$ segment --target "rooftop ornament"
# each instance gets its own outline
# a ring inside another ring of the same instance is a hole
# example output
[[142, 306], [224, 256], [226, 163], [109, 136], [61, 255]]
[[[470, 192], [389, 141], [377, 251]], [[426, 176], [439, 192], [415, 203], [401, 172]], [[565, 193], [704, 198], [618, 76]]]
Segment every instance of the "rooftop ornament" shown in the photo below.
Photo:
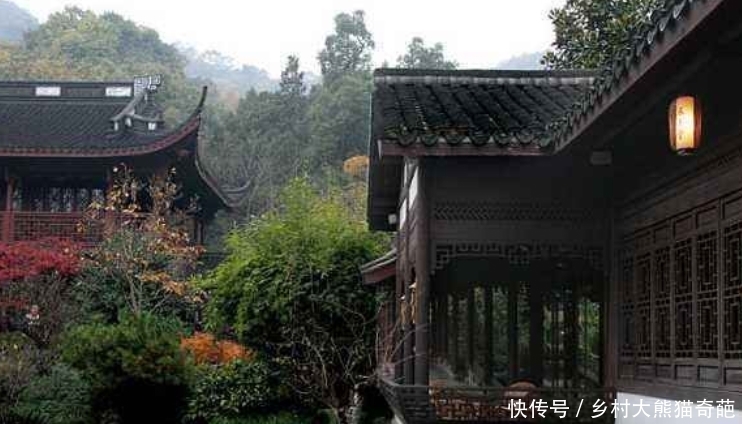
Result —
[[702, 109], [698, 99], [692, 96], [680, 96], [673, 101], [670, 106], [668, 115], [669, 121], [669, 131], [671, 148], [679, 155], [690, 155], [700, 147], [702, 131]]

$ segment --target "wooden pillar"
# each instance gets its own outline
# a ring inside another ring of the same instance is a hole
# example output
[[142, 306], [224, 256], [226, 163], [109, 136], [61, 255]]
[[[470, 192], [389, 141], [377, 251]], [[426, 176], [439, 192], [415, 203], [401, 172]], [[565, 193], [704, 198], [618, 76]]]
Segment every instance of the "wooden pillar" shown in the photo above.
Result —
[[[609, 387], [616, 387], [618, 378], [619, 325], [619, 314], [618, 316], [620, 292], [619, 288], [620, 272], [618, 240], [615, 215], [612, 208], [610, 214], [610, 229], [606, 249], [608, 253], [605, 263], [605, 269], [609, 270], [607, 277], [608, 286], [604, 293], [602, 309], [605, 319], [603, 328], [603, 347], [604, 351], [600, 361], [603, 365], [604, 384]], [[675, 327], [673, 323], [671, 330], [671, 336]]]
[[427, 179], [427, 170], [428, 162], [424, 159], [420, 159], [417, 169], [418, 193], [415, 203], [418, 216], [418, 222], [416, 230], [416, 237], [418, 242], [415, 254], [416, 262], [418, 293], [416, 316], [417, 316], [415, 332], [415, 384], [427, 386], [429, 382], [430, 299], [431, 298], [430, 245], [429, 211], [430, 207]]
[[509, 284], [508, 291], [508, 357], [510, 378], [513, 379], [518, 378], [519, 374], [518, 353], [519, 353], [518, 342], [518, 298], [519, 282], [513, 281]]
[[456, 373], [457, 371], [458, 373], [460, 361], [460, 346], [459, 342], [460, 332], [459, 324], [460, 316], [459, 300], [456, 294], [452, 294], [451, 298], [452, 304], [451, 323], [450, 334], [451, 332], [452, 349], [450, 350], [451, 358], [450, 364]]
[[395, 382], [401, 382], [404, 376], [404, 371], [403, 367], [404, 361], [404, 341], [405, 317], [406, 311], [403, 310], [405, 306], [402, 300], [404, 295], [404, 275], [401, 266], [399, 265], [402, 261], [398, 260], [396, 275], [394, 298], [396, 316], [395, 321], [391, 358], [394, 364], [394, 378]]
[[448, 294], [444, 293], [440, 295], [440, 307], [439, 314], [441, 318], [440, 355], [441, 353], [441, 357], [448, 359], [448, 353], [449, 323], [449, 315]]
[[574, 281], [574, 274], [569, 274], [571, 281], [567, 281], [569, 293], [569, 297], [566, 301], [565, 316], [567, 334], [565, 338], [565, 346], [567, 361], [565, 372], [565, 377], [568, 387], [575, 387], [576, 380], [578, 375], [577, 364], [578, 346], [579, 341], [578, 332], [578, 324], [579, 314], [578, 307], [577, 282]]
[[540, 387], [543, 379], [543, 346], [544, 342], [543, 331], [544, 317], [543, 294], [542, 282], [532, 280], [529, 293], [530, 325], [529, 331], [530, 375]]
[[492, 385], [493, 363], [493, 357], [494, 353], [493, 344], [493, 293], [491, 284], [487, 284], [484, 289], [484, 310], [485, 316], [484, 335], [485, 347], [484, 370], [484, 377], [483, 381], [486, 386]]
[[403, 355], [402, 359], [403, 365], [403, 380], [404, 384], [414, 384], [414, 334], [411, 314], [414, 313], [410, 304], [411, 292], [409, 281], [405, 281], [405, 294], [403, 306], [404, 310], [403, 331]]
[[475, 354], [474, 339], [476, 334], [475, 329], [476, 325], [475, 320], [475, 293], [473, 285], [470, 285], [467, 289], [467, 344], [467, 367], [470, 372], [475, 371]]

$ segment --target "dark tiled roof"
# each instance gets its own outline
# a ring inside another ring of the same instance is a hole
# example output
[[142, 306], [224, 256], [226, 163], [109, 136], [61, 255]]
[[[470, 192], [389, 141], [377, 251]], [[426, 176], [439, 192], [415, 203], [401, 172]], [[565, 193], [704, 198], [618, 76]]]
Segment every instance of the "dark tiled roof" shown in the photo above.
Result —
[[[144, 96], [141, 100], [134, 95], [132, 83], [108, 82], [104, 83], [60, 82], [0, 82], [0, 152], [46, 152], [52, 154], [56, 152], [99, 152], [142, 148], [171, 134], [162, 124], [160, 109]], [[128, 122], [120, 122], [116, 131], [112, 118], [128, 107], [134, 112]], [[157, 129], [149, 130], [146, 120], [157, 122]], [[114, 96], [113, 90], [119, 90], [119, 94]], [[112, 91], [107, 95], [107, 89]]]
[[381, 139], [385, 142], [395, 142], [403, 146], [419, 143], [430, 146], [442, 143], [453, 145], [469, 143], [479, 146], [490, 144], [502, 147], [517, 145], [546, 145], [550, 139], [547, 132], [548, 127], [567, 113], [592, 84], [594, 73], [586, 71], [507, 71], [501, 70], [445, 71], [391, 69], [380, 69], [375, 72], [373, 110], [374, 118], [373, 141]]
[[705, 0], [666, 0], [663, 5], [653, 12], [649, 22], [643, 32], [636, 37], [633, 45], [627, 47], [623, 53], [617, 56], [607, 68], [600, 72], [590, 90], [586, 91], [572, 110], [561, 119], [552, 123], [550, 130], [552, 141], [561, 142], [569, 136], [584, 116], [598, 108], [604, 98], [610, 94], [628, 74], [630, 70], [648, 56], [659, 40], [663, 39], [668, 31], [670, 30], [688, 15], [692, 8], [720, 2], [709, 2]]

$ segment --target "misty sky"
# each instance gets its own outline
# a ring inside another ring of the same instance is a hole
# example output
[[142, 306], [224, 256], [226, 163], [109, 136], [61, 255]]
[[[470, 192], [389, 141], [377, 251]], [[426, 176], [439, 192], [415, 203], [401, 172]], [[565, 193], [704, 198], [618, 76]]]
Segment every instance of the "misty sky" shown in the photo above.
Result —
[[325, 36], [332, 31], [334, 14], [362, 8], [367, 14], [367, 24], [377, 44], [374, 62], [378, 65], [386, 60], [393, 64], [413, 36], [421, 36], [430, 44], [438, 40], [444, 44], [449, 57], [458, 61], [462, 68], [490, 68], [499, 62], [517, 54], [545, 50], [554, 38], [547, 14], [550, 9], [563, 4], [564, 0], [346, 0], [178, 0], [14, 0], [18, 5], [28, 10], [43, 21], [49, 13], [60, 10], [69, 3], [100, 12], [111, 10], [156, 30], [166, 42], [183, 42], [201, 50], [215, 49], [234, 57], [239, 61], [264, 68], [274, 76], [279, 74], [286, 56], [298, 53], [303, 67], [318, 73], [316, 54], [323, 46]]

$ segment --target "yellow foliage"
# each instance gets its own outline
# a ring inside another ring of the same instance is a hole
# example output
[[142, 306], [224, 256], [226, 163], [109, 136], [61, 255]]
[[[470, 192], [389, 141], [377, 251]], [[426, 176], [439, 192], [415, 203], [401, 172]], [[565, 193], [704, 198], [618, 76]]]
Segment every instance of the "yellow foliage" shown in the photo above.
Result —
[[355, 178], [365, 178], [369, 165], [369, 160], [368, 156], [362, 155], [358, 155], [350, 158], [345, 161], [343, 165], [343, 169], [345, 173]]
[[202, 332], [197, 332], [192, 336], [181, 340], [181, 348], [191, 354], [197, 364], [202, 364], [206, 363], [215, 364], [225, 364], [239, 359], [247, 361], [251, 361], [255, 359], [255, 353], [251, 350], [235, 342], [224, 340], [217, 340], [213, 334]]

